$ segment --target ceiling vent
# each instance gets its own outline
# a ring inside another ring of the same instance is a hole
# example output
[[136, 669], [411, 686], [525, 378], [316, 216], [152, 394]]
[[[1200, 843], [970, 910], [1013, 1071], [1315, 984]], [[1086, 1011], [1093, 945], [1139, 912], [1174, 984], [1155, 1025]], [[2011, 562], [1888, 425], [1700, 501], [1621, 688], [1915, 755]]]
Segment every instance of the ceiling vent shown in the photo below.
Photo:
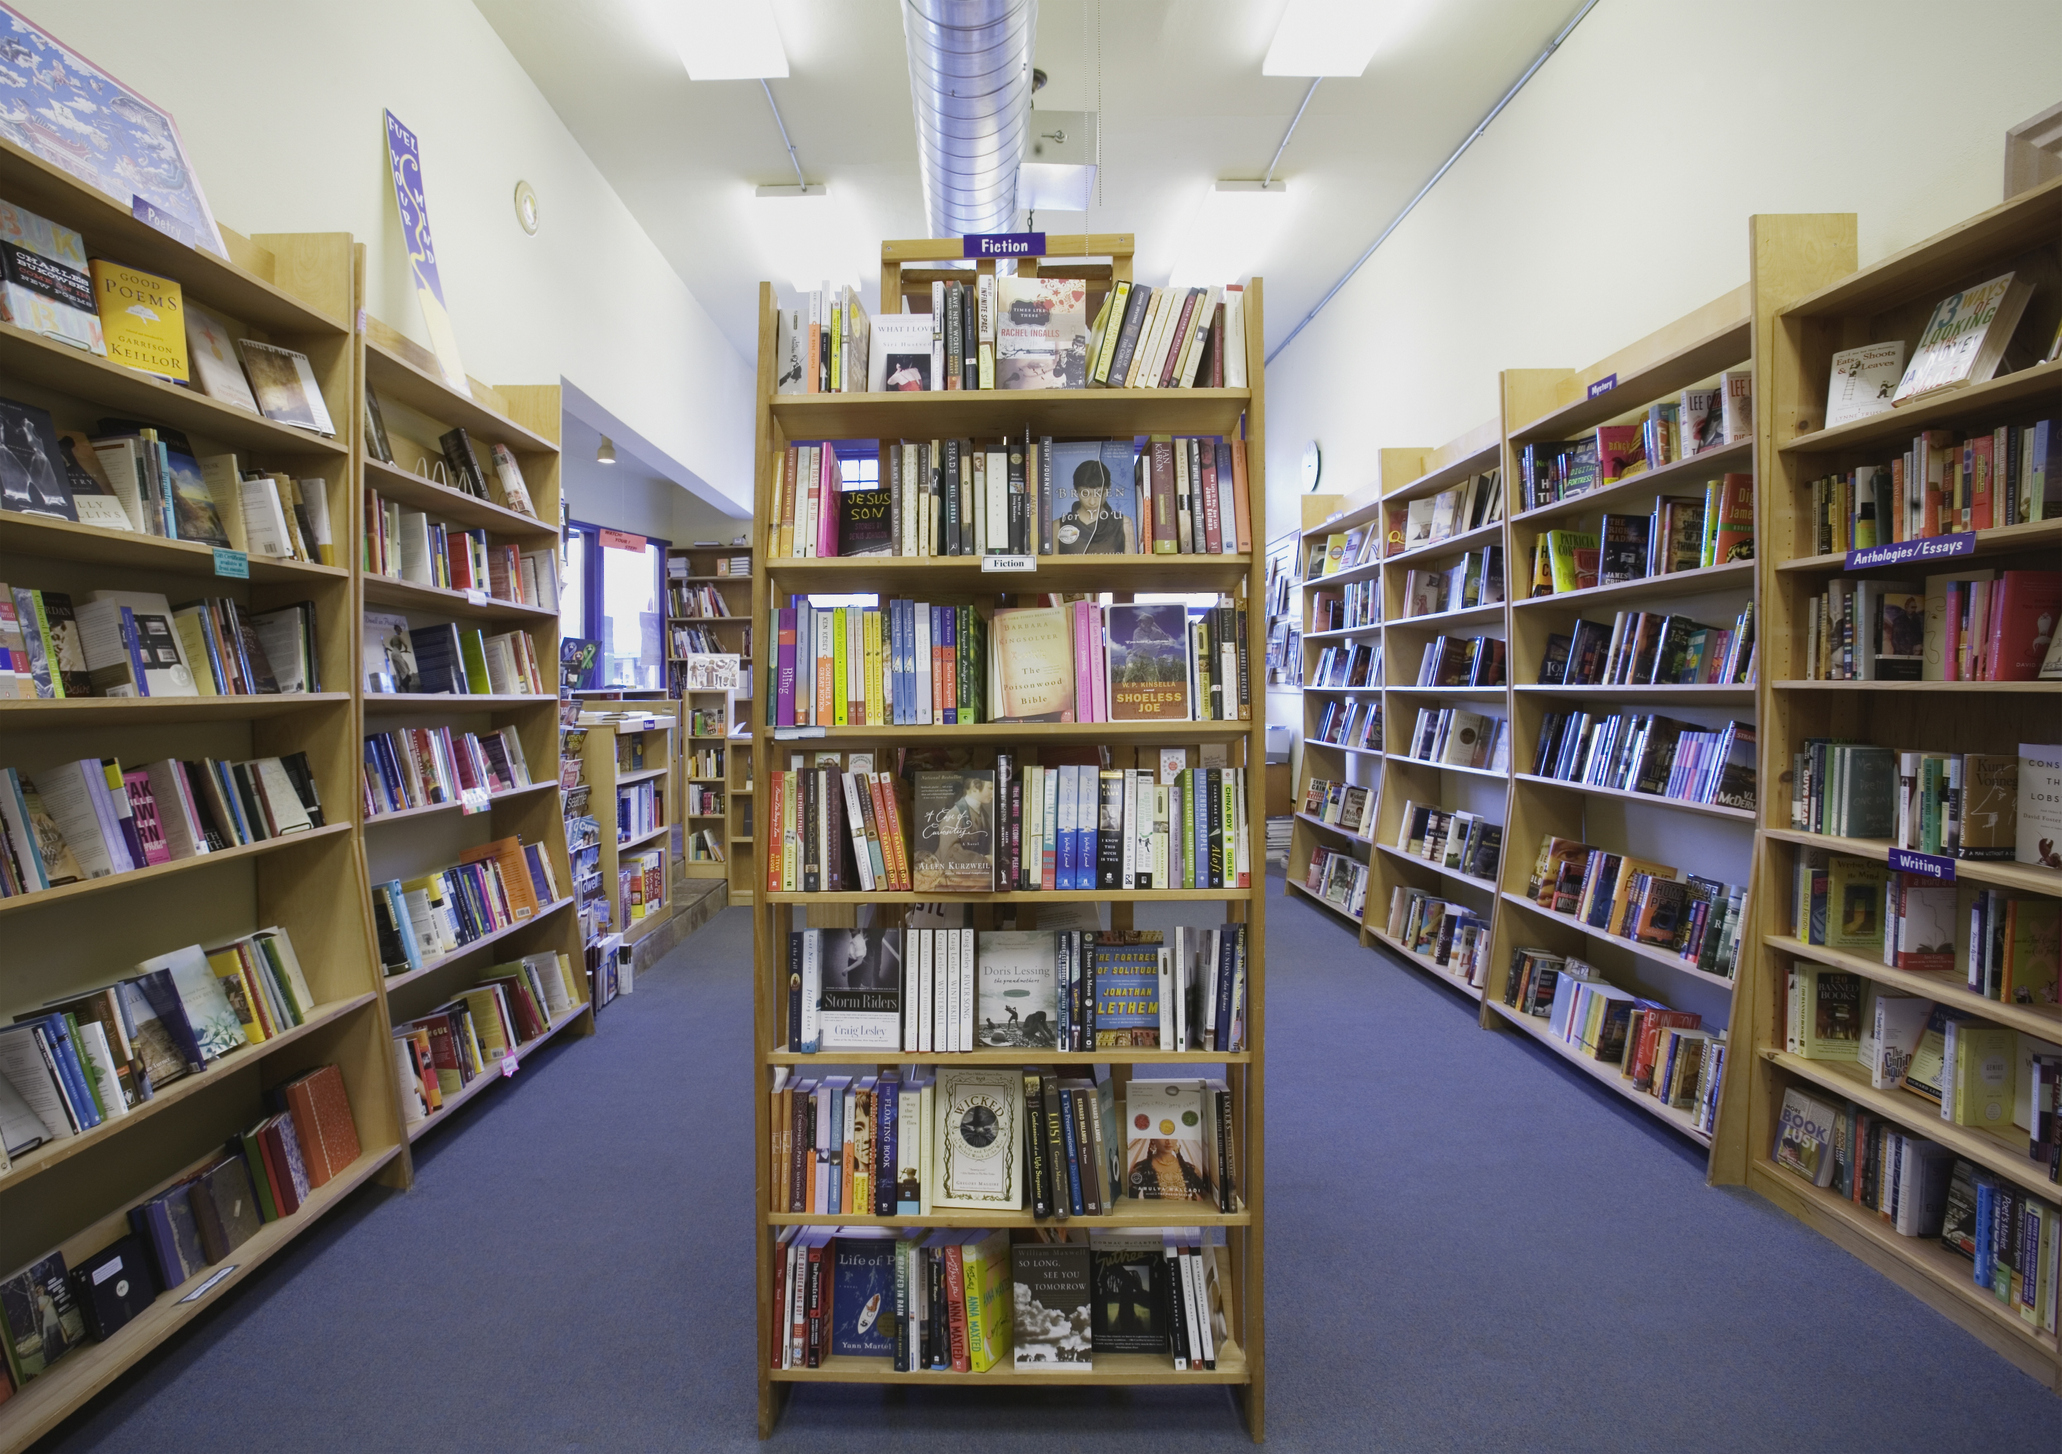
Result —
[[1032, 60], [1037, 18], [1037, 0], [904, 0], [903, 13], [921, 170], [931, 235], [942, 237], [1011, 231], [1019, 217], [1018, 170], [1025, 157], [1034, 84]]

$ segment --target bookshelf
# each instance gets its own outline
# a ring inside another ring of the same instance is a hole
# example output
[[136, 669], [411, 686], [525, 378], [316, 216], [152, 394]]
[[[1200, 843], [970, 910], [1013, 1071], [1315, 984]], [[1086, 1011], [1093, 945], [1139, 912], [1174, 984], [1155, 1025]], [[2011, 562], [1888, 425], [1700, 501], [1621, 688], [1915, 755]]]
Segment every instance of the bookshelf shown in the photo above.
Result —
[[176, 244], [40, 158], [0, 141], [0, 195], [82, 234], [89, 253], [159, 273], [246, 335], [304, 352], [341, 437], [330, 439], [273, 422], [0, 325], [0, 395], [50, 411], [58, 429], [98, 433], [101, 417], [127, 417], [185, 432], [197, 458], [234, 449], [245, 467], [277, 470], [320, 489], [333, 525], [334, 564], [252, 559], [247, 580], [217, 575], [214, 550], [190, 543], [12, 513], [0, 514], [0, 578], [12, 587], [84, 595], [103, 588], [162, 593], [172, 602], [222, 596], [259, 611], [312, 601], [321, 691], [265, 696], [0, 701], [0, 763], [29, 775], [92, 755], [133, 767], [169, 757], [237, 759], [305, 752], [326, 820], [316, 829], [0, 901], [8, 976], [0, 1013], [7, 1019], [107, 984], [143, 959], [277, 925], [290, 935], [317, 1002], [299, 1027], [226, 1054], [95, 1129], [24, 1152], [0, 1176], [0, 1265], [9, 1273], [58, 1249], [71, 1265], [128, 1234], [127, 1209], [219, 1156], [222, 1143], [262, 1117], [267, 1090], [323, 1063], [341, 1068], [362, 1154], [290, 1216], [267, 1224], [227, 1260], [166, 1293], [108, 1341], [83, 1344], [0, 1406], [0, 1450], [24, 1449], [200, 1314], [370, 1177], [393, 1173], [402, 1154], [376, 956], [356, 904], [366, 885], [356, 837], [355, 588], [346, 523], [353, 508], [352, 240], [342, 234], [239, 235], [223, 228], [229, 259]]
[[[888, 1359], [832, 1358], [816, 1369], [769, 1369], [766, 1354], [774, 1324], [772, 1256], [780, 1226], [788, 1222], [869, 1219], [771, 1212], [770, 1160], [761, 1153], [756, 1178], [760, 1433], [768, 1436], [798, 1382], [920, 1383], [955, 1389], [1192, 1383], [1230, 1385], [1256, 1442], [1264, 1431], [1264, 1004], [1264, 861], [1255, 861], [1251, 889], [923, 895], [969, 902], [977, 929], [998, 926], [997, 905], [1013, 905], [1018, 927], [1035, 927], [1037, 904], [1109, 902], [1112, 927], [1130, 927], [1138, 902], [1212, 901], [1249, 926], [1248, 1043], [1245, 1053], [1096, 1050], [1070, 1059], [1110, 1062], [1121, 1087], [1136, 1063], [1222, 1064], [1232, 1094], [1246, 1205], [1227, 1215], [1186, 1204], [1090, 1220], [1088, 1226], [1224, 1225], [1233, 1318], [1213, 1372], [1175, 1372], [1165, 1358], [1098, 1355], [1093, 1371], [1018, 1376], [1006, 1360], [981, 1376], [894, 1371]], [[1262, 284], [1256, 277], [1246, 292], [1249, 389], [938, 392], [815, 396], [775, 394], [776, 315], [773, 286], [761, 284], [758, 398], [755, 424], [757, 521], [771, 520], [776, 468], [789, 442], [1047, 434], [1059, 439], [1167, 434], [1245, 435], [1253, 509], [1265, 510]], [[1256, 670], [1249, 721], [1180, 724], [985, 724], [968, 727], [834, 727], [782, 736], [762, 725], [752, 739], [752, 778], [761, 785], [794, 754], [903, 746], [1110, 743], [1117, 763], [1130, 767], [1133, 751], [1163, 745], [1224, 744], [1231, 766], [1247, 767], [1248, 825], [1264, 823], [1265, 712]], [[1238, 593], [1247, 602], [1247, 653], [1254, 664], [1265, 661], [1264, 553], [1234, 556], [1033, 557], [1036, 567], [1005, 582], [1012, 593], [1181, 591]], [[770, 1071], [795, 1061], [785, 1047], [787, 934], [803, 925], [850, 925], [860, 901], [883, 907], [916, 902], [916, 893], [760, 894], [755, 898], [755, 1068], [752, 1086], [759, 1147], [768, 1146]], [[793, 593], [918, 593], [930, 600], [996, 596], [998, 583], [977, 558], [769, 559], [764, 550], [754, 557], [752, 620], [762, 621]], [[1022, 259], [1018, 269], [1087, 278], [1091, 317], [1114, 281], [1130, 278], [1131, 237], [1051, 237], [1045, 259]], [[882, 297], [891, 308], [907, 296], [922, 312], [932, 278], [956, 276], [927, 266], [962, 256], [960, 239], [883, 243]], [[894, 1224], [1031, 1227], [1030, 1214], [940, 1212]], [[766, 882], [768, 844], [762, 831], [753, 844], [754, 883]], [[1047, 1063], [1071, 1057], [1035, 1051], [998, 1056], [997, 1063]], [[894, 1055], [880, 1064], [929, 1060], [974, 1065], [980, 1057]], [[766, 632], [761, 632], [756, 680], [771, 688]], [[1112, 259], [1107, 263], [1073, 264], [1075, 257]]]
[[[544, 845], [561, 891], [529, 920], [479, 938], [414, 969], [388, 975], [379, 987], [390, 1025], [429, 1015], [497, 966], [538, 952], [564, 953], [579, 967], [585, 958], [564, 828], [558, 762], [560, 393], [558, 385], [493, 387], [471, 379], [469, 396], [446, 385], [427, 350], [373, 316], [358, 338], [361, 395], [352, 416], [364, 420], [363, 390], [375, 395], [392, 463], [383, 462], [369, 437], [358, 452], [364, 492], [420, 512], [451, 534], [484, 530], [488, 548], [512, 547], [550, 573], [534, 601], [514, 601], [519, 585], [453, 590], [378, 573], [371, 509], [353, 510], [364, 613], [404, 617], [411, 630], [453, 624], [463, 632], [523, 632], [542, 675], [543, 694], [384, 692], [373, 688], [377, 657], [359, 667], [356, 700], [359, 736], [416, 728], [480, 734], [510, 729], [520, 743], [532, 785], [490, 795], [477, 812], [459, 804], [387, 815], [358, 810], [369, 884], [410, 880], [455, 864], [472, 847], [506, 838]], [[488, 500], [455, 485], [438, 440], [455, 427], [466, 429], [488, 483]], [[460, 1108], [501, 1077], [491, 1067], [404, 1130], [410, 1143], [458, 1119]], [[536, 514], [526, 514], [505, 505], [491, 451], [496, 444], [511, 451]], [[553, 1037], [593, 1033], [592, 1009], [580, 1004], [515, 1053], [518, 1060]], [[368, 627], [358, 648], [369, 655], [378, 649]], [[365, 932], [375, 932], [368, 890]]]
[[[1960, 538], [1968, 557], [1848, 569], [1844, 552], [1821, 553], [1811, 518], [1813, 481], [1896, 460], [1922, 431], [1952, 430], [1951, 438], [2058, 416], [2062, 366], [2029, 362], [1986, 383], [1919, 396], [1895, 410], [1824, 429], [1831, 353], [1864, 342], [1903, 340], [1909, 354], [1934, 304], [1959, 289], [2010, 271], [2037, 284], [2018, 334], [2041, 357], [2062, 317], [2055, 281], [2062, 258], [2062, 181], [2052, 181], [1838, 280], [1810, 277], [1756, 311], [1757, 389], [1774, 402], [1755, 444], [1764, 487], [1758, 586], [1764, 608], [1761, 781], [1786, 783], [1807, 738], [1829, 737], [1905, 750], [2017, 754], [2019, 744], [2055, 741], [2062, 682], [1806, 680], [1810, 601], [1841, 578], [1907, 581], [1967, 570], [2056, 569], [2056, 522], [1974, 529]], [[1759, 888], [1743, 970], [1735, 1105], [1713, 1158], [1714, 1179], [1748, 1186], [1869, 1263], [2042, 1383], [2062, 1388], [2062, 1355], [2054, 1338], [1972, 1281], [1971, 1264], [1932, 1239], [1897, 1235], [1874, 1211], [1779, 1168], [1771, 1156], [1784, 1095], [1796, 1087], [1837, 1108], [1849, 1103], [1931, 1140], [2054, 1210], [2062, 1191], [2027, 1153], [2028, 1134], [2016, 1124], [1997, 1134], [1943, 1120], [1938, 1107], [1902, 1089], [1872, 1090], [1867, 1067], [1785, 1053], [1784, 986], [1792, 965], [1812, 961], [1862, 976], [1864, 988], [1910, 994], [2051, 1046], [2062, 1042], [2062, 1024], [2051, 1006], [2006, 1004], [1968, 990], [1961, 970], [1934, 975], [1886, 967], [1875, 950], [1849, 952], [1811, 945], [1791, 914], [1793, 872], [1808, 853], [1888, 861], [1892, 841], [1828, 836], [1792, 824], [1789, 793], [1763, 794], [1755, 835]], [[1958, 898], [1956, 962], [1968, 948], [1969, 899], [1979, 890], [2004, 890], [2024, 899], [2062, 899], [2062, 873], [2030, 864], [1949, 859]], [[1770, 268], [1775, 247], [1756, 219], [1756, 276]]]
[[[1482, 878], [1432, 861], [1400, 844], [1411, 806], [1470, 812], [1499, 828], [1504, 820], [1498, 784], [1479, 773], [1411, 755], [1412, 737], [1419, 712], [1453, 704], [1494, 717], [1503, 703], [1504, 689], [1433, 689], [1416, 687], [1423, 651], [1439, 637], [1505, 636], [1504, 601], [1410, 615], [1410, 572], [1450, 570], [1464, 554], [1500, 544], [1500, 521], [1408, 549], [1400, 526], [1413, 502], [1426, 500], [1500, 468], [1500, 428], [1494, 419], [1435, 449], [1382, 449], [1379, 460], [1381, 494], [1370, 527], [1384, 536], [1377, 594], [1383, 621], [1381, 787], [1372, 830], [1371, 881], [1363, 918], [1363, 943], [1382, 946], [1440, 982], [1478, 1001], [1482, 989], [1452, 957], [1443, 965], [1391, 932], [1391, 902], [1398, 890], [1416, 890], [1471, 910], [1492, 929], [1499, 909], [1492, 887]], [[1501, 594], [1508, 596], [1509, 565], [1505, 560]]]
[[[660, 709], [633, 722], [583, 722], [585, 781], [590, 789], [589, 812], [598, 825], [602, 882], [613, 908], [612, 924], [626, 944], [635, 944], [667, 918], [672, 906], [672, 834], [677, 798], [672, 779], [681, 766], [673, 745], [678, 723], [667, 703], [654, 703]], [[626, 897], [621, 876], [626, 869], [636, 876], [656, 854], [656, 875], [644, 874]], [[626, 800], [649, 798], [649, 811], [625, 811]]]
[[[680, 817], [686, 832], [715, 830], [727, 861], [698, 860], [686, 851], [680, 869], [686, 877], [724, 879], [730, 904], [749, 904], [755, 886], [751, 866], [753, 811], [750, 742], [757, 699], [753, 690], [754, 637], [751, 610], [753, 544], [701, 544], [671, 548], [668, 554], [669, 680], [684, 703], [680, 743], [683, 763], [697, 752], [716, 751], [719, 766], [702, 785], [720, 790], [724, 807], [716, 818], [693, 818], [685, 811], [684, 794], [705, 775], [683, 769], [678, 775], [684, 797]], [[740, 656], [739, 688], [733, 691], [700, 690], [684, 685], [686, 645]], [[691, 720], [696, 710], [719, 713], [725, 730], [712, 734], [700, 732]], [[707, 613], [711, 595], [722, 598], [724, 614]]]

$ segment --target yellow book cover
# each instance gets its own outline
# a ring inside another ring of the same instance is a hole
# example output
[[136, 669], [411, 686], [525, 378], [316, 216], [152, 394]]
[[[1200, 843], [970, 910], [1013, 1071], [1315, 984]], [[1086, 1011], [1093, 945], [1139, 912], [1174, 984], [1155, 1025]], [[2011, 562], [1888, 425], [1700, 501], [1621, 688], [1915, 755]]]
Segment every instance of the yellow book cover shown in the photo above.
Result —
[[1884, 929], [1884, 903], [1889, 874], [1886, 864], [1837, 855], [1830, 863], [1826, 939], [1826, 947], [1852, 951], [1882, 951]]
[[1613, 898], [1611, 912], [1605, 932], [1614, 936], [1623, 936], [1625, 919], [1631, 903], [1631, 884], [1635, 875], [1643, 873], [1657, 879], [1672, 881], [1678, 878], [1680, 872], [1674, 867], [1657, 862], [1626, 857], [1621, 864]]
[[1326, 541], [1322, 575], [1326, 576], [1340, 572], [1345, 566], [1345, 559], [1348, 537], [1345, 533], [1329, 534]]
[[89, 265], [95, 301], [109, 358], [130, 368], [182, 382], [190, 381], [182, 291], [178, 283], [95, 257]]
[[848, 607], [837, 607], [833, 609], [832, 644], [832, 704], [834, 726], [849, 726], [848, 645]]
[[992, 624], [992, 659], [998, 691], [994, 721], [1072, 721], [1074, 698], [1074, 660], [1070, 607], [1037, 607], [996, 611]]
[[2014, 1112], [2014, 1076], [2017, 1060], [2017, 1033], [2009, 1028], [1965, 1020], [1954, 1025], [1954, 1055], [1953, 1122], [2003, 1133], [2011, 1130]]
[[467, 1006], [472, 1027], [482, 1056], [489, 1067], [497, 1064], [514, 1049], [503, 1030], [499, 997], [492, 987], [483, 987], [463, 992], [457, 997]]
[[1545, 535], [1553, 594], [1560, 594], [1598, 585], [1599, 540], [1596, 535], [1579, 531], [1553, 530]]
[[242, 963], [234, 945], [207, 954], [207, 961], [216, 978], [221, 981], [232, 1012], [237, 1016], [247, 1040], [254, 1045], [269, 1038], [268, 1031], [257, 1010], [253, 988], [244, 974]]

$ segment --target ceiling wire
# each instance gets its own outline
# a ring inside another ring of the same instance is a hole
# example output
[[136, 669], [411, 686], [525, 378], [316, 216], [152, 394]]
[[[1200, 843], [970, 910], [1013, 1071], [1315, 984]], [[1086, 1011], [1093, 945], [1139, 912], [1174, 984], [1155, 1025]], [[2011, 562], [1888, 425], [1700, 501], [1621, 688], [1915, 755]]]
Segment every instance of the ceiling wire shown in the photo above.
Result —
[[761, 78], [762, 87], [794, 169], [798, 185], [806, 192], [807, 186], [795, 147], [790, 138], [766, 78]]
[[1272, 363], [1319, 314], [1368, 260], [1516, 96], [1594, 7], [1599, 0], [1585, 0], [1580, 8], [1531, 63], [1515, 83], [1483, 118], [1454, 152], [1396, 215], [1364, 252], [1354, 261], [1280, 344], [1265, 356], [1264, 363]]

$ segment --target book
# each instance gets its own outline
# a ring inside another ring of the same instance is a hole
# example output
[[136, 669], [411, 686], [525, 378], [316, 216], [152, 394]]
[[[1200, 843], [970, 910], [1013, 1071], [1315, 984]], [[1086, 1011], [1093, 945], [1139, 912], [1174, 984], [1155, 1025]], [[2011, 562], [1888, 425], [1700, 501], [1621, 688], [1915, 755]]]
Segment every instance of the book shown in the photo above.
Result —
[[1834, 1169], [1831, 1141], [1835, 1110], [1823, 1101], [1794, 1087], [1785, 1090], [1773, 1156], [1777, 1164], [1815, 1186], [1823, 1187], [1830, 1184]]
[[24, 1384], [44, 1373], [67, 1353], [84, 1342], [86, 1333], [83, 1314], [74, 1299], [63, 1254], [52, 1252], [0, 1283], [0, 1320], [4, 1320], [6, 1362], [18, 1384]]
[[236, 340], [259, 409], [267, 419], [311, 430], [328, 438], [336, 432], [308, 357], [297, 351], [247, 338]]
[[845, 557], [893, 555], [895, 551], [891, 522], [891, 492], [884, 489], [848, 489], [838, 492], [837, 503], [839, 555]]
[[872, 927], [796, 931], [816, 938], [812, 951], [820, 967], [816, 1018], [823, 1050], [878, 1050], [898, 1048], [902, 1022], [903, 936], [901, 929]]
[[177, 282], [100, 258], [92, 258], [87, 265], [109, 360], [148, 374], [183, 383], [189, 379], [182, 289]]
[[1199, 1080], [1133, 1080], [1126, 1087], [1124, 1109], [1126, 1133], [1125, 1162], [1125, 1187], [1130, 1198], [1148, 1200], [1200, 1201], [1214, 1204], [1217, 1196], [1206, 1169], [1204, 1145], [1205, 1127], [1203, 1086]]
[[[942, 386], [934, 380], [931, 345], [933, 319], [926, 313], [884, 313], [873, 318], [867, 387], [869, 392], [927, 391]], [[783, 386], [779, 392], [790, 392]]]
[[1140, 514], [1136, 483], [1135, 453], [1129, 441], [1059, 442], [1051, 446], [1051, 531], [1040, 533], [1041, 554], [1139, 554]]
[[1078, 389], [1087, 387], [1089, 341], [1085, 283], [1075, 278], [996, 278], [995, 349], [995, 387], [1006, 390], [1062, 388]]
[[2033, 285], [2008, 273], [1943, 298], [1935, 307], [1913, 349], [1912, 357], [1892, 397], [1897, 405], [1930, 391], [1986, 381], [1993, 376], [2033, 292]]
[[1058, 935], [1049, 931], [983, 931], [978, 935], [976, 1045], [982, 1048], [1056, 1049], [1059, 1012], [1057, 974]]
[[1013, 1069], [942, 1067], [937, 1071], [936, 1090], [938, 1157], [931, 1206], [969, 1210], [1018, 1211], [1023, 1205], [1022, 1163], [1023, 1089], [1021, 1074]]
[[2015, 846], [2015, 862], [2062, 870], [2062, 745], [2021, 743], [2018, 749], [2019, 762]]
[[72, 522], [80, 519], [69, 474], [51, 415], [39, 407], [0, 397], [0, 509], [50, 515]]
[[914, 887], [915, 892], [987, 892], [993, 887], [995, 867], [995, 777], [992, 771], [916, 772], [914, 786], [915, 840]]
[[98, 356], [106, 357], [104, 334], [96, 308], [86, 249], [80, 234], [12, 203], [0, 199], [0, 321]]
[[1842, 350], [1832, 356], [1823, 428], [1831, 428], [1892, 409], [1895, 402], [1894, 396], [1904, 372], [1904, 341], [1899, 339]]
[[[1078, 1243], [1017, 1245], [1009, 1249], [1013, 1287], [1012, 1329], [1013, 1365], [1018, 1372], [1062, 1372], [1093, 1368], [1095, 1340], [1091, 1316], [1092, 1248]], [[1097, 1285], [1094, 1298], [1108, 1297], [1111, 1292]], [[1125, 1289], [1115, 1288], [1120, 1300]]]
[[210, 397], [255, 414], [261, 412], [238, 359], [234, 340], [223, 320], [202, 305], [188, 303], [185, 312], [185, 330], [191, 368], [202, 390]]
[[1177, 602], [1147, 605], [1115, 604], [1105, 612], [1106, 658], [1110, 697], [1109, 721], [1186, 721], [1192, 716], [1188, 695], [1190, 672], [1186, 608]]
[[1049, 606], [997, 610], [990, 625], [990, 663], [996, 686], [995, 721], [1074, 721], [1076, 679], [1072, 613], [1065, 607]]

